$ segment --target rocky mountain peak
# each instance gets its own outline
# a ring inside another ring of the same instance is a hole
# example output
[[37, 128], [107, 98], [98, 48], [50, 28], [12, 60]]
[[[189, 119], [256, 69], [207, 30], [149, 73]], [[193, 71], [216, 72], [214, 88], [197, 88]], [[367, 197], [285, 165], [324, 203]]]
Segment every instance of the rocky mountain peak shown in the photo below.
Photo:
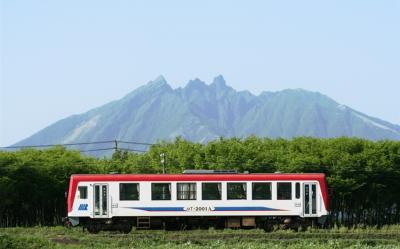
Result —
[[239, 92], [227, 85], [223, 76], [219, 74], [209, 86], [199, 79], [190, 80], [184, 88], [172, 89], [163, 76], [158, 77], [147, 84], [133, 91], [123, 98], [81, 114], [68, 117], [49, 126], [15, 145], [21, 145], [61, 143], [64, 141], [75, 142], [89, 141], [105, 139], [116, 139], [137, 141], [154, 142], [165, 139], [170, 140], [178, 136], [192, 141], [205, 142], [217, 137], [244, 137], [252, 135], [274, 138], [278, 137], [289, 138], [300, 136], [311, 136], [325, 138], [343, 136], [359, 137], [373, 140], [386, 139], [400, 140], [400, 126], [357, 112], [349, 107], [345, 108], [327, 96], [322, 94], [301, 89], [285, 90], [274, 92], [264, 92], [257, 96], [244, 92]]

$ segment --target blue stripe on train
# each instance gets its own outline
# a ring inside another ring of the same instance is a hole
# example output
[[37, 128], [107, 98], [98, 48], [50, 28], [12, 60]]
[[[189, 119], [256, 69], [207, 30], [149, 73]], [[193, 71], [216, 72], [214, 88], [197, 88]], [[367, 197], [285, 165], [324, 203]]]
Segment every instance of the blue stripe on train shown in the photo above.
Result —
[[[243, 206], [245, 207], [215, 207], [213, 211], [287, 211], [285, 210], [280, 209], [276, 209], [260, 206], [247, 206], [249, 207]], [[171, 211], [178, 212], [185, 211], [184, 207], [127, 207], [131, 209], [136, 209], [145, 211], [156, 212]]]
[[215, 207], [215, 210], [213, 211], [284, 211], [280, 209], [276, 209], [260, 206], [245, 206], [243, 207]]
[[182, 207], [130, 207], [128, 208], [135, 209], [146, 211], [153, 211], [157, 212], [158, 211], [184, 211], [184, 208]]

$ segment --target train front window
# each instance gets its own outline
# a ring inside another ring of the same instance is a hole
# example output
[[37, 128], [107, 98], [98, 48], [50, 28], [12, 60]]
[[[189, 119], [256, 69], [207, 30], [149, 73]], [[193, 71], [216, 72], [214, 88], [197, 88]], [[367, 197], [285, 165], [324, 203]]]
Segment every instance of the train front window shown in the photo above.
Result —
[[79, 199], [87, 199], [87, 186], [79, 186], [78, 189], [79, 195]]
[[255, 200], [271, 200], [272, 192], [272, 184], [269, 182], [263, 182], [261, 183], [253, 183], [252, 186], [252, 199]]
[[171, 184], [169, 183], [152, 183], [152, 200], [171, 200]]
[[277, 200], [291, 200], [292, 198], [292, 183], [288, 182], [278, 182], [277, 185]]
[[202, 199], [205, 200], [221, 200], [221, 192], [222, 194], [221, 187], [221, 183], [202, 183]]
[[180, 200], [196, 200], [196, 183], [177, 183], [177, 199]]
[[120, 183], [119, 187], [120, 193], [120, 199], [121, 201], [126, 200], [139, 200], [139, 184], [137, 183]]
[[227, 183], [227, 199], [229, 200], [242, 199], [246, 199], [246, 183]]

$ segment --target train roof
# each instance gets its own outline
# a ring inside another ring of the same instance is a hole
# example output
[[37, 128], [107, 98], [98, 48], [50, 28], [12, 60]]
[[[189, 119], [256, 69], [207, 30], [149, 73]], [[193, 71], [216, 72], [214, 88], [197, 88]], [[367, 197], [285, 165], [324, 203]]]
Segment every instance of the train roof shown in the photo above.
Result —
[[316, 180], [318, 181], [325, 180], [325, 174], [321, 173], [256, 173], [248, 174], [243, 174], [75, 174], [71, 176], [71, 181], [141, 181], [260, 181], [264, 180], [273, 181], [282, 180], [280, 181], [303, 180]]

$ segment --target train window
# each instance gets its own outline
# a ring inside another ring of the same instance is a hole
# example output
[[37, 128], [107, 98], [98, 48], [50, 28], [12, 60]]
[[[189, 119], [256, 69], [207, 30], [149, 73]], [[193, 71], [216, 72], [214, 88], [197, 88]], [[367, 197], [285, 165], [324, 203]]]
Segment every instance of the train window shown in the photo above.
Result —
[[312, 214], [316, 214], [317, 209], [316, 204], [317, 204], [316, 199], [316, 184], [312, 184], [311, 187], [312, 193], [311, 191], [312, 199]]
[[177, 200], [196, 200], [196, 183], [177, 183]]
[[241, 199], [246, 199], [246, 184], [245, 182], [243, 183], [227, 183], [227, 198], [228, 200]]
[[171, 184], [169, 183], [152, 183], [152, 200], [171, 200]]
[[300, 197], [300, 183], [297, 182], [295, 185], [296, 199], [299, 199]]
[[79, 194], [79, 198], [82, 199], [87, 199], [87, 186], [79, 186], [78, 188]]
[[205, 200], [221, 200], [221, 192], [222, 194], [221, 187], [221, 183], [202, 183], [202, 199]]
[[272, 192], [272, 184], [269, 182], [259, 182], [257, 183], [253, 183], [252, 186], [252, 199], [255, 200], [271, 200]]
[[288, 182], [278, 182], [277, 185], [277, 199], [280, 200], [291, 200], [292, 198], [292, 183]]
[[139, 200], [139, 184], [137, 183], [120, 183], [119, 186], [120, 201], [129, 200]]

